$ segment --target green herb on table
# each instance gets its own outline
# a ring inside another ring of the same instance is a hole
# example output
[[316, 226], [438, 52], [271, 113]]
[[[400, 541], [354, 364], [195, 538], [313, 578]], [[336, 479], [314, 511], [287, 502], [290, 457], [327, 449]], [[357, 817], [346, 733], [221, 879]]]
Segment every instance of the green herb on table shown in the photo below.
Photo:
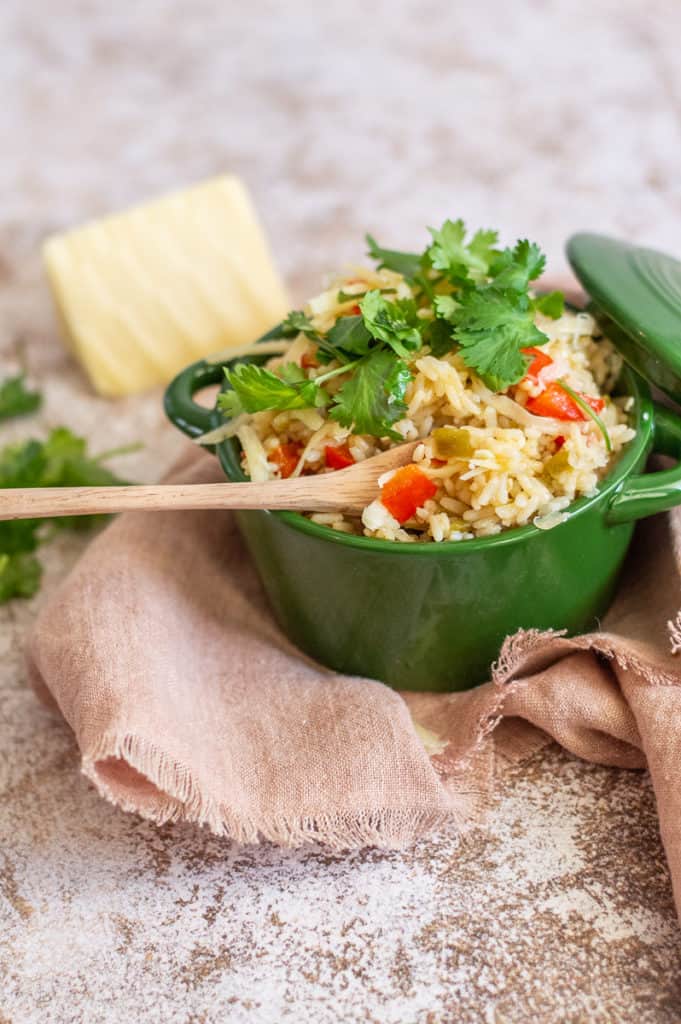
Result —
[[29, 389], [26, 384], [26, 377], [23, 372], [6, 379], [0, 383], [0, 421], [27, 414], [36, 410], [40, 407], [42, 400], [41, 393]]
[[[44, 441], [31, 440], [9, 445], [0, 450], [0, 488], [121, 485], [126, 483], [104, 465], [102, 460], [134, 449], [138, 446], [129, 446], [93, 457], [87, 452], [87, 442], [64, 427], [54, 429]], [[34, 520], [0, 521], [0, 604], [14, 597], [30, 597], [39, 590], [42, 568], [35, 552], [55, 531], [68, 528], [81, 530], [106, 517], [89, 516]]]

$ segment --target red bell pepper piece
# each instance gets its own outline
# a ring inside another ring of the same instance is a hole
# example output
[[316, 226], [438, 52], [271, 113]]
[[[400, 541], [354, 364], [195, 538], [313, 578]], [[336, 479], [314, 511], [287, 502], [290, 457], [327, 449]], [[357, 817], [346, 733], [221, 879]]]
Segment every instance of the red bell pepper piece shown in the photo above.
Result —
[[301, 454], [303, 450], [303, 445], [298, 443], [285, 443], [280, 445], [268, 455], [268, 461], [278, 466], [282, 480], [290, 477], [297, 465]]
[[520, 350], [524, 355], [534, 357], [528, 367], [526, 376], [534, 378], [536, 380], [541, 370], [553, 363], [553, 359], [537, 347], [528, 347]]
[[[526, 408], [531, 414], [567, 421], [583, 421], [588, 419], [587, 415], [563, 388], [556, 382], [551, 382], [539, 396], [530, 398], [526, 404]], [[604, 399], [591, 397], [586, 395], [579, 395], [597, 414], [604, 408]]]
[[312, 351], [308, 351], [304, 352], [301, 358], [301, 367], [307, 369], [320, 366], [316, 357], [317, 350], [316, 348]]
[[412, 464], [401, 468], [385, 483], [381, 490], [380, 500], [394, 518], [401, 524], [405, 522], [413, 516], [418, 508], [422, 507], [427, 500], [433, 497], [437, 490], [437, 485], [424, 474], [417, 466]]
[[326, 466], [334, 470], [346, 468], [354, 464], [355, 461], [349, 450], [348, 446], [345, 444], [335, 446], [329, 445], [325, 446], [325, 462]]

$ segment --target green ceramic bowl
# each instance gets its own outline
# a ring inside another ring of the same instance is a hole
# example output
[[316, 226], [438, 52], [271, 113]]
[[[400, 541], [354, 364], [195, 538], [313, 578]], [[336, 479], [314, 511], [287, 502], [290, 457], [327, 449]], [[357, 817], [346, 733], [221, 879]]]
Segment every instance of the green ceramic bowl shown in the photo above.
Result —
[[[546, 532], [529, 525], [490, 538], [409, 545], [344, 534], [313, 523], [298, 513], [257, 511], [236, 513], [239, 526], [254, 560], [277, 619], [290, 639], [309, 655], [337, 671], [375, 678], [402, 690], [459, 691], [484, 681], [505, 637], [522, 627], [566, 629], [570, 634], [592, 629], [609, 605], [636, 520], [681, 504], [681, 466], [651, 474], [642, 472], [652, 450], [681, 459], [681, 417], [652, 402], [647, 384], [632, 370], [624, 370], [623, 386], [635, 399], [634, 419], [637, 433], [594, 496], [574, 502], [564, 523]], [[165, 399], [166, 414], [179, 429], [193, 438], [222, 423], [220, 414], [195, 404], [193, 397], [198, 390], [224, 380], [221, 366], [200, 361], [187, 368], [169, 386]], [[228, 480], [246, 480], [240, 466], [238, 442], [232, 439], [218, 445], [216, 452]]]

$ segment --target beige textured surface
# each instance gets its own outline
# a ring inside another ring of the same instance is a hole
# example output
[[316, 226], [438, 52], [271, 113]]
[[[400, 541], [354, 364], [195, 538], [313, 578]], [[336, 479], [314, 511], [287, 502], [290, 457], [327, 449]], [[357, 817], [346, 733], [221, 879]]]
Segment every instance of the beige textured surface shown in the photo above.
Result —
[[[681, 79], [677, 54], [681, 9], [675, 1], [465, 4], [347, 1], [320, 15], [315, 4], [149, 1], [133, 5], [57, 0], [48, 6], [6, 0], [0, 8], [2, 154], [0, 177], [0, 371], [10, 367], [16, 338], [24, 337], [31, 367], [48, 387], [42, 425], [64, 422], [87, 433], [99, 448], [144, 436], [149, 448], [124, 465], [139, 478], [153, 479], [171, 459], [176, 440], [162, 423], [157, 395], [112, 405], [94, 397], [57, 346], [36, 258], [37, 242], [48, 232], [166, 188], [225, 170], [240, 172], [252, 187], [288, 281], [300, 299], [332, 265], [357, 255], [365, 226], [393, 244], [419, 241], [423, 224], [452, 213], [542, 238], [560, 269], [562, 239], [583, 226], [626, 234], [678, 252]], [[200, 1022], [356, 1021], [389, 1022], [672, 1022], [681, 1021], [681, 949], [647, 777], [585, 766], [553, 750], [512, 778], [489, 833], [460, 842], [443, 835], [406, 854], [359, 853], [350, 857], [235, 848], [187, 828], [156, 829], [103, 804], [79, 775], [72, 737], [24, 688], [20, 646], [41, 598], [0, 608], [0, 1019], [5, 1021]], [[65, 537], [49, 551], [46, 594], [76, 557], [82, 541]], [[25, 422], [2, 428], [2, 439], [23, 436], [39, 425]]]

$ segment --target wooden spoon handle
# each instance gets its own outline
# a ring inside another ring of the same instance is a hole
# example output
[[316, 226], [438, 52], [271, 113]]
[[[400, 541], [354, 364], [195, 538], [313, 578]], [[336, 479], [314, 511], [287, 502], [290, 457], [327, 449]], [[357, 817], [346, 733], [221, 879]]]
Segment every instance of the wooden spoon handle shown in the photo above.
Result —
[[363, 496], [355, 496], [352, 488], [338, 486], [339, 481], [330, 474], [315, 477], [305, 477], [282, 481], [199, 484], [139, 485], [101, 487], [16, 488], [0, 489], [0, 520], [120, 513], [126, 511], [150, 511], [216, 509], [281, 509], [311, 511], [355, 510], [362, 507]]

